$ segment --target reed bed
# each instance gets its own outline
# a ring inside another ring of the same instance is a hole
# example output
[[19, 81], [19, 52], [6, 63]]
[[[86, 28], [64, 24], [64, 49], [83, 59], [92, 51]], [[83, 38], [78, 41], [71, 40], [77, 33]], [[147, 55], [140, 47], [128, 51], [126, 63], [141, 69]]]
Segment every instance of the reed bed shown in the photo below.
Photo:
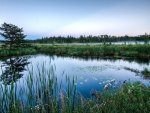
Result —
[[[0, 84], [0, 112], [3, 113], [134, 113], [139, 113], [143, 112], [144, 113], [148, 113], [150, 110], [150, 87], [144, 86], [142, 83], [138, 82], [133, 83], [125, 82], [122, 85], [117, 91], [113, 91], [113, 92], [106, 89], [102, 92], [96, 91], [92, 93], [91, 94], [91, 98], [85, 98], [77, 92], [76, 85], [75, 85], [77, 78], [75, 77], [71, 78], [68, 76], [66, 76], [66, 86], [64, 90], [62, 82], [58, 82], [58, 78], [55, 74], [55, 70], [54, 66], [52, 66], [48, 69], [45, 68], [44, 62], [41, 66], [37, 65], [37, 70], [35, 74], [34, 72], [34, 68], [32, 66], [27, 68], [27, 72], [28, 72], [25, 80], [20, 83], [18, 80], [16, 83], [12, 83], [9, 85], [5, 85], [1, 83]], [[34, 77], [36, 73], [36, 76], [36, 80]], [[23, 84], [23, 86], [20, 85]], [[22, 87], [25, 86], [27, 87]]]

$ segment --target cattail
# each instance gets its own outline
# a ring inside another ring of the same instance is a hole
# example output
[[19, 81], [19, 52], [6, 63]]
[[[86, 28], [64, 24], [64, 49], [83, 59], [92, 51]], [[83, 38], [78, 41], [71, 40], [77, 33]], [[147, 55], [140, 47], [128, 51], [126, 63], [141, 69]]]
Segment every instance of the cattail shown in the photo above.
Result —
[[63, 94], [64, 93], [61, 93], [61, 97], [62, 107], [62, 113], [65, 113], [65, 98]]

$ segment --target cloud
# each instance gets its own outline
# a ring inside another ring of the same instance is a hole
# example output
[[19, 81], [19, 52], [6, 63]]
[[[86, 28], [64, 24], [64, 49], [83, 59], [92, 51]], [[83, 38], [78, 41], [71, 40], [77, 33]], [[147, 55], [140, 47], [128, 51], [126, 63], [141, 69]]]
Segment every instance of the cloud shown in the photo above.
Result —
[[108, 18], [110, 17], [106, 15], [106, 16], [101, 15], [99, 14], [95, 14], [97, 15], [93, 15], [89, 17], [82, 19], [79, 21], [77, 21], [71, 24], [65, 26], [61, 28], [56, 31], [56, 34], [60, 34], [65, 35], [65, 34], [76, 35], [82, 35], [80, 34], [91, 35], [89, 34], [94, 35], [106, 34], [109, 33], [111, 31], [119, 29], [122, 27], [127, 25], [126, 21], [122, 22], [124, 20], [122, 20], [115, 18]]

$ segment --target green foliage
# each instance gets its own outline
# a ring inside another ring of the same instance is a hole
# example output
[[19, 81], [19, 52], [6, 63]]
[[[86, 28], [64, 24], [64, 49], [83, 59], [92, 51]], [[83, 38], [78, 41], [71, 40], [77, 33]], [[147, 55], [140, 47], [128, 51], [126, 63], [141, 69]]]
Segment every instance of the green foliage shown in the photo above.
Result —
[[5, 40], [4, 41], [5, 47], [8, 47], [9, 49], [22, 47], [23, 43], [25, 42], [24, 39], [24, 38], [27, 36], [23, 34], [23, 29], [18, 27], [18, 26], [11, 24], [3, 23], [0, 28], [1, 31], [0, 34], [3, 38], [4, 37]]

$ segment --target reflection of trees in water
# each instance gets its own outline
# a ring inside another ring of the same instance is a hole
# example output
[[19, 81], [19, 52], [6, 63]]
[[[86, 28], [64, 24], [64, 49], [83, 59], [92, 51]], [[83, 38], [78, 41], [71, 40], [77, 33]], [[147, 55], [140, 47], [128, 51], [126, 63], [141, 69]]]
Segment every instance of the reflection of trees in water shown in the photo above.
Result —
[[2, 67], [4, 67], [3, 72], [2, 70], [2, 75], [0, 77], [0, 81], [3, 81], [4, 84], [8, 85], [14, 82], [15, 82], [23, 76], [23, 73], [21, 73], [27, 69], [24, 67], [30, 63], [27, 61], [27, 57], [17, 57], [15, 58], [10, 58], [4, 61]]

